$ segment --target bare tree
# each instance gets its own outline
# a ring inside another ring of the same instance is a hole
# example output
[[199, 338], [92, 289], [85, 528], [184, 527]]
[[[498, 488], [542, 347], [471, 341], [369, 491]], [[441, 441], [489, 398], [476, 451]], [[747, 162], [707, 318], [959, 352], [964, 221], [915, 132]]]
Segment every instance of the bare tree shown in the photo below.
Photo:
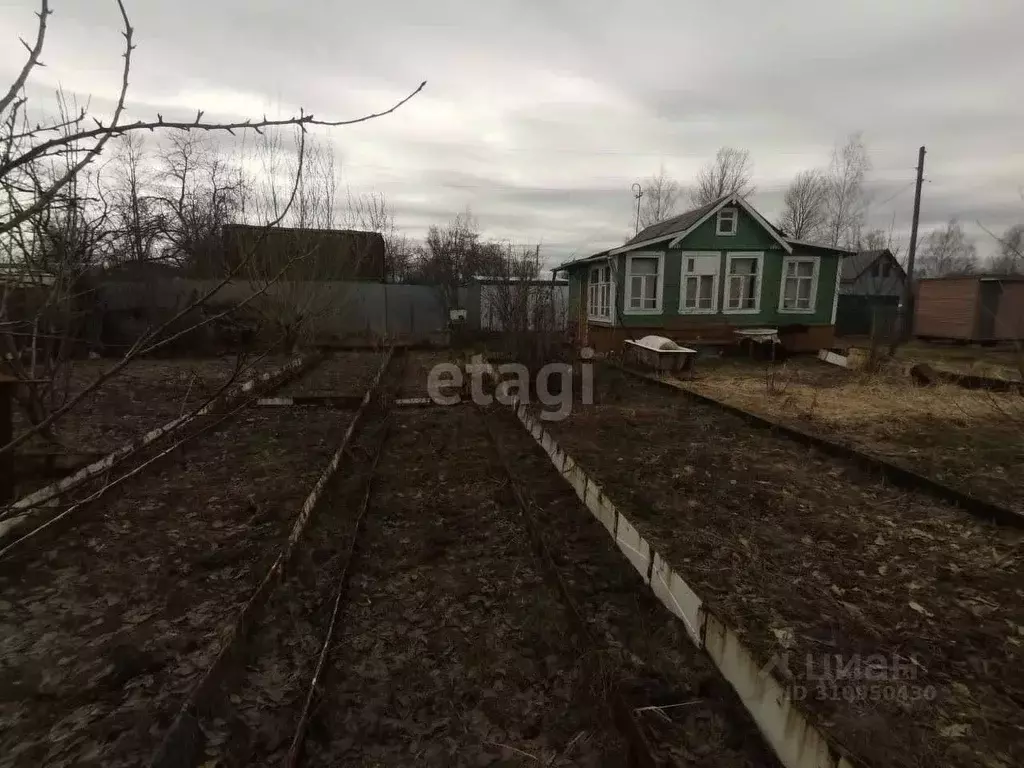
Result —
[[[158, 113], [155, 119], [142, 119], [129, 123], [123, 122], [134, 48], [134, 31], [122, 0], [115, 0], [123, 25], [124, 48], [119, 88], [113, 110], [105, 120], [83, 107], [71, 114], [61, 113], [42, 122], [31, 122], [25, 86], [34, 70], [40, 67], [50, 13], [49, 0], [41, 0], [35, 42], [26, 45], [27, 59], [5, 92], [0, 89], [0, 237], [5, 238], [5, 249], [21, 260], [16, 262], [20, 275], [30, 271], [26, 267], [36, 245], [31, 233], [33, 219], [61, 206], [61, 195], [78, 183], [83, 173], [97, 160], [111, 139], [140, 131], [261, 131], [271, 127], [292, 126], [300, 131], [300, 159], [307, 129], [313, 126], [341, 126], [364, 122], [393, 112], [419, 92], [425, 83], [385, 111], [346, 120], [321, 120], [301, 109], [297, 115], [279, 119], [251, 118], [234, 122], [206, 122], [200, 109], [192, 120], [166, 120]], [[9, 452], [34, 435], [44, 433], [104, 383], [118, 374], [136, 357], [174, 340], [182, 334], [161, 338], [165, 330], [222, 289], [233, 277], [230, 273], [166, 322], [143, 333], [123, 357], [90, 383], [0, 449]], [[8, 346], [18, 341], [5, 330], [10, 328], [8, 295], [5, 291], [0, 321]], [[256, 292], [226, 311], [234, 311], [258, 296]], [[264, 223], [267, 232], [281, 222], [282, 216]], [[60, 169], [50, 177], [45, 174], [47, 167]], [[297, 184], [292, 189], [288, 207], [295, 196]], [[23, 366], [16, 366], [16, 375], [23, 375]]]
[[919, 277], [936, 277], [973, 274], [977, 269], [978, 263], [976, 247], [973, 241], [966, 236], [960, 223], [954, 218], [950, 220], [944, 228], [933, 230], [924, 239], [921, 250], [917, 257], [915, 271]]
[[[0, 235], [0, 253], [6, 269], [0, 295], [0, 329], [4, 372], [34, 384], [17, 388], [17, 401], [31, 425], [41, 425], [37, 431], [49, 442], [60, 442], [52, 429], [44, 423], [48, 414], [67, 400], [70, 384], [70, 356], [90, 317], [89, 271], [98, 265], [111, 239], [109, 210], [100, 193], [99, 173], [82, 171], [52, 197], [50, 205], [35, 212], [19, 226]], [[21, 176], [21, 183], [31, 183], [28, 192], [45, 189], [75, 163], [80, 148], [72, 146], [63, 154], [32, 165]], [[24, 202], [26, 191], [13, 184], [0, 184], [7, 205], [16, 211]], [[60, 115], [68, 115], [73, 103], [59, 93], [58, 110]]]
[[346, 226], [356, 229], [382, 234], [385, 245], [385, 269], [387, 282], [400, 282], [409, 276], [415, 252], [415, 248], [407, 236], [400, 232], [396, 224], [393, 208], [383, 193], [371, 192], [355, 195], [349, 190], [347, 194], [347, 207], [345, 215]]
[[133, 133], [120, 138], [115, 163], [113, 188], [109, 196], [112, 222], [114, 227], [114, 240], [111, 253], [111, 262], [146, 262], [156, 260], [164, 227], [154, 187], [154, 174], [147, 164], [145, 139], [141, 134]]
[[663, 164], [657, 174], [645, 179], [642, 186], [641, 206], [639, 216], [639, 225], [641, 229], [666, 220], [676, 214], [680, 190], [680, 186], [677, 181], [667, 176]]
[[701, 206], [712, 202], [726, 195], [735, 193], [744, 198], [749, 197], [756, 189], [752, 182], [753, 167], [748, 151], [723, 146], [718, 151], [714, 160], [702, 167], [698, 173], [695, 187], [691, 192], [691, 198], [694, 205]]
[[1002, 237], [998, 238], [999, 249], [997, 254], [992, 258], [991, 268], [994, 273], [1001, 274], [1018, 274], [1024, 271], [1024, 224], [1015, 224], [1007, 228]]
[[415, 271], [420, 279], [438, 286], [444, 313], [456, 307], [458, 302], [458, 289], [476, 275], [494, 274], [503, 268], [499, 245], [482, 241], [476, 220], [468, 210], [456, 217], [444, 227], [431, 226], [414, 264]]
[[[277, 131], [261, 134], [257, 143], [257, 155], [262, 167], [260, 182], [253, 184], [249, 204], [260, 219], [279, 218], [289, 227], [274, 233], [253, 255], [246, 267], [246, 273], [253, 287], [262, 294], [252, 306], [289, 352], [312, 339], [320, 321], [330, 313], [340, 311], [345, 303], [345, 286], [340, 282], [354, 277], [366, 255], [358, 250], [351, 254], [339, 253], [329, 245], [339, 240], [334, 234], [339, 181], [337, 164], [332, 147], [307, 139], [304, 155], [300, 158], [298, 145], [291, 154]], [[295, 178], [295, 201], [289, 206], [289, 196], [281, 181]]]
[[553, 361], [560, 347], [561, 333], [566, 326], [566, 306], [560, 286], [541, 279], [543, 263], [539, 246], [522, 246], [509, 242], [500, 245], [500, 258], [492, 277], [497, 278], [493, 283], [480, 287], [487, 295], [481, 297], [482, 311], [489, 312], [491, 328], [501, 330], [501, 341], [506, 355], [535, 371], [544, 365]]
[[888, 230], [877, 228], [865, 232], [856, 244], [857, 250], [877, 250], [888, 249], [897, 261], [902, 264], [901, 256], [903, 245], [902, 240], [894, 235], [895, 219], [895, 214]]
[[827, 178], [823, 172], [816, 169], [800, 171], [785, 192], [784, 202], [785, 208], [776, 224], [792, 238], [809, 242], [818, 242], [822, 236], [826, 221], [826, 204], [828, 184]]
[[867, 200], [864, 191], [864, 182], [871, 165], [861, 133], [856, 131], [848, 137], [845, 144], [834, 149], [830, 166], [826, 177], [824, 241], [831, 246], [853, 247], [859, 239], [866, 215]]
[[[221, 233], [224, 225], [244, 213], [249, 183], [238, 161], [233, 161], [206, 136], [192, 133], [171, 134], [168, 143], [159, 154], [157, 161], [160, 188], [158, 218], [164, 249], [163, 257], [183, 267], [190, 272], [205, 274], [224, 272], [224, 265], [220, 262], [221, 250]], [[267, 211], [263, 221], [273, 220], [280, 211], [280, 206], [275, 211]]]

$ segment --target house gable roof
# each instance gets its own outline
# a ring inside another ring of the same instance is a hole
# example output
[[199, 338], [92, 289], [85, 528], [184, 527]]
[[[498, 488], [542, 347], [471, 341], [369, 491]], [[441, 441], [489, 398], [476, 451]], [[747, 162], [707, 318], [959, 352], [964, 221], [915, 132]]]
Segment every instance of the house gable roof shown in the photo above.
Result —
[[864, 250], [856, 252], [851, 256], [843, 260], [841, 280], [845, 282], [854, 282], [879, 259], [887, 259], [896, 266], [901, 276], [905, 279], [905, 272], [888, 247], [882, 249]]
[[672, 218], [646, 228], [622, 246], [608, 252], [613, 255], [643, 247], [670, 239], [669, 248], [674, 246], [727, 205], [741, 208], [759, 224], [770, 236], [778, 242], [787, 253], [792, 253], [792, 247], [779, 230], [773, 226], [765, 219], [739, 194], [731, 193], [703, 206], [691, 210]]
[[607, 258], [612, 252], [607, 250], [590, 256], [574, 259], [556, 266], [553, 270], [554, 273]]

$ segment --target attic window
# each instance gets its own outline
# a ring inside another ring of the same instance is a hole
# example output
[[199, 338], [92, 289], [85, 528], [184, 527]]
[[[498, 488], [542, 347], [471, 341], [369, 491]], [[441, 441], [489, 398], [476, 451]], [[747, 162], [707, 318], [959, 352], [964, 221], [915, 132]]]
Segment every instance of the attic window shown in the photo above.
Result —
[[716, 235], [722, 235], [731, 236], [736, 234], [737, 212], [736, 208], [724, 208], [717, 213], [717, 220]]

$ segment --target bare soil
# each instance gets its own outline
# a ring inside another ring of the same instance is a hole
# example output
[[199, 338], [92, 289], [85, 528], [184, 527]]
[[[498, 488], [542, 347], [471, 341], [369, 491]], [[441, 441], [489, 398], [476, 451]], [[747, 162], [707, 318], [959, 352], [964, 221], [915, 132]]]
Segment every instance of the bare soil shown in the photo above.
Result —
[[[137, 359], [90, 395], [58, 422], [57, 433], [63, 444], [73, 451], [106, 454], [134, 438], [202, 405], [236, 374], [238, 383], [291, 361], [293, 356], [273, 355], [257, 360], [243, 357], [241, 372], [236, 357], [192, 359]], [[110, 360], [77, 360], [73, 364], [68, 392], [71, 397], [81, 391], [115, 362]], [[17, 407], [14, 418], [15, 435], [27, 428], [29, 424]], [[30, 444], [35, 450], [54, 449], [50, 444], [34, 439]]]
[[[873, 765], [1011, 766], [1023, 763], [1020, 711], [1024, 698], [1024, 590], [1020, 532], [988, 526], [925, 495], [898, 491], [846, 464], [751, 427], [725, 413], [605, 368], [598, 374], [596, 406], [577, 406], [567, 421], [550, 424], [558, 441], [589, 473], [712, 608], [739, 630], [764, 663], [785, 653], [794, 682], [806, 686], [805, 704], [840, 743]], [[836, 673], [835, 656], [844, 662], [887, 659], [879, 691], [865, 682], [863, 666], [854, 680]], [[910, 678], [894, 679], [894, 663]]]
[[511, 765], [537, 761], [549, 765], [601, 765], [621, 760], [621, 748], [590, 694], [584, 666], [574, 653], [567, 620], [533, 556], [525, 529], [509, 514], [503, 484], [478, 414], [470, 407], [397, 413], [380, 466], [377, 484], [346, 597], [345, 610], [325, 684], [325, 697], [311, 726], [307, 748], [307, 765], [426, 765], [449, 766]]
[[430, 372], [435, 366], [445, 363], [452, 363], [456, 360], [452, 352], [445, 350], [417, 350], [408, 352], [404, 377], [399, 396], [408, 398], [428, 396], [428, 381]]
[[381, 364], [383, 359], [382, 354], [376, 351], [336, 351], [303, 376], [284, 386], [277, 394], [284, 396], [307, 395], [362, 395], [368, 387]]
[[180, 703], [216, 654], [224, 632], [266, 571], [286, 536], [303, 500], [345, 427], [346, 414], [324, 418], [323, 412], [279, 411], [244, 411], [225, 429], [202, 437], [179, 460], [139, 476], [118, 495], [79, 512], [74, 525], [45, 551], [21, 551], [0, 565], [0, 766], [137, 765], [148, 759]]
[[735, 694], [706, 657], [693, 646], [681, 624], [655, 598], [613, 542], [605, 528], [593, 516], [510, 411], [496, 408], [492, 419], [521, 488], [532, 507], [542, 535], [575, 602], [588, 621], [591, 634], [610, 649], [616, 664], [610, 673], [627, 684], [639, 720], [658, 756], [668, 764], [692, 766], [775, 766], [779, 764]]
[[1020, 394], [968, 390], [952, 385], [914, 387], [907, 376], [884, 373], [869, 375], [805, 358], [793, 358], [769, 374], [764, 364], [728, 360], [700, 362], [695, 380], [683, 383], [694, 391], [807, 431], [834, 439], [929, 476], [965, 492], [1024, 513], [1024, 487], [1017, 477], [1019, 467], [1024, 465], [1024, 398]]
[[280, 766], [291, 745], [333, 609], [333, 599], [371, 467], [372, 449], [382, 434], [383, 423], [371, 418], [371, 422], [357, 431], [346, 460], [318, 505], [284, 582], [273, 593], [248, 644], [244, 670], [231, 675], [199, 720], [207, 742], [202, 764], [227, 768], [262, 765]]

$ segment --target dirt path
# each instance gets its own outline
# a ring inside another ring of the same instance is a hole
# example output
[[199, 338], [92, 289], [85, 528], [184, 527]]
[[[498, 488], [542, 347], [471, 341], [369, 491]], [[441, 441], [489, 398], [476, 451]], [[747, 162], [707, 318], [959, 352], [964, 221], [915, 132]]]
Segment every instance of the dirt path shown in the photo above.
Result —
[[[578, 406], [567, 421], [550, 425], [557, 440], [583, 466], [699, 594], [741, 631], [766, 663], [775, 654], [788, 654], [792, 675], [809, 688], [806, 704], [847, 749], [876, 765], [939, 764], [965, 766], [1022, 764], [1019, 715], [1024, 696], [1024, 611], [1019, 532], [988, 526], [927, 496], [891, 489], [848, 465], [750, 427], [731, 416], [610, 371], [599, 378], [597, 406]], [[863, 677], [881, 658], [879, 701]], [[858, 661], [860, 680], [837, 678], [837, 666]]]
[[219, 647], [221, 633], [264, 574], [291, 525], [301, 503], [347, 424], [348, 415], [284, 410], [242, 412], [226, 429], [201, 437], [176, 465], [168, 463], [135, 479], [101, 507], [82, 509], [78, 521], [46, 552], [25, 552], [2, 564], [0, 574], [0, 766], [136, 765], [148, 758], [178, 705]]
[[522, 526], [506, 510], [505, 490], [480, 418], [470, 407], [405, 413], [395, 423], [379, 469], [379, 493], [375, 493], [348, 594], [342, 631], [337, 638], [326, 686], [328, 694], [310, 730], [307, 765], [490, 766], [523, 752], [551, 765], [602, 765], [620, 749], [591, 695], [583, 666], [573, 653], [568, 625], [555, 593], [546, 585]]

